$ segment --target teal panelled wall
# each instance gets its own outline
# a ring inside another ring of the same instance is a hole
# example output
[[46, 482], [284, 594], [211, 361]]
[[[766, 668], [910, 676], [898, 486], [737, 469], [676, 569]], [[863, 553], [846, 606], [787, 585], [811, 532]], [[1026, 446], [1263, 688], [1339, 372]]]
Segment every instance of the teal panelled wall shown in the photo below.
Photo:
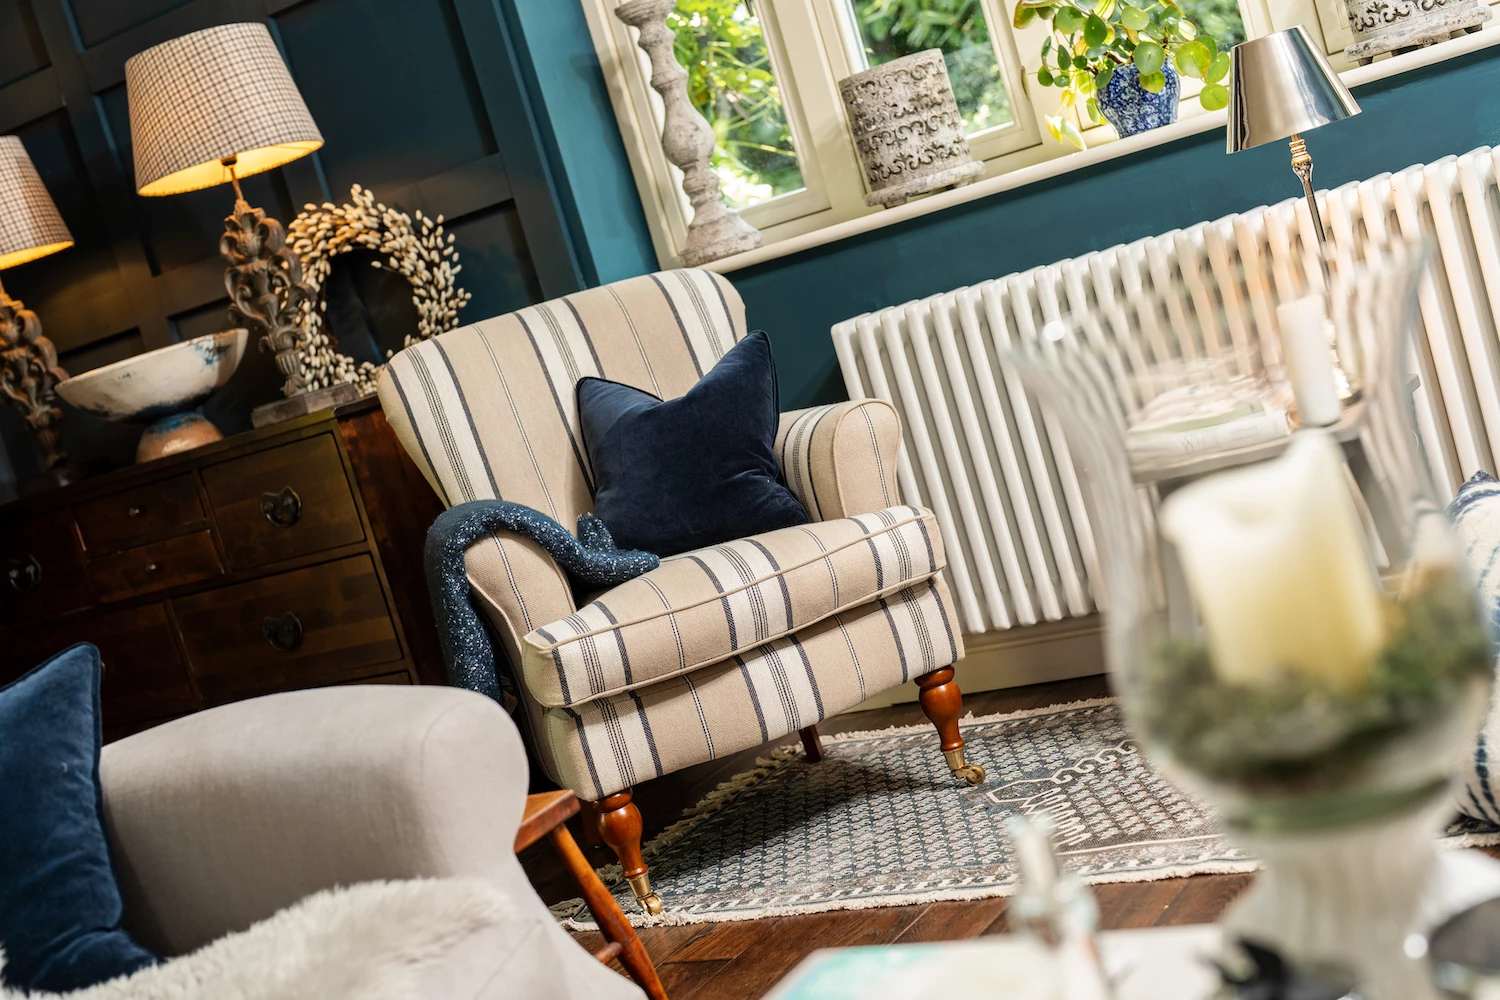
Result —
[[[217, 242], [233, 200], [228, 186], [167, 198], [140, 199], [134, 189], [124, 62], [134, 53], [187, 32], [234, 21], [262, 21], [276, 40], [327, 142], [318, 153], [245, 181], [247, 199], [286, 222], [307, 202], [344, 201], [356, 181], [398, 209], [444, 215], [464, 266], [460, 282], [474, 297], [460, 318], [474, 321], [593, 284], [600, 273], [618, 277], [619, 264], [599, 269], [592, 260], [612, 245], [598, 205], [580, 197], [586, 212], [575, 211], [562, 154], [599, 161], [615, 184], [630, 188], [629, 172], [611, 119], [605, 132], [585, 122], [594, 147], [552, 140], [545, 110], [550, 106], [567, 108], [571, 119], [608, 106], [579, 12], [571, 54], [559, 50], [534, 64], [520, 34], [523, 19], [554, 46], [571, 31], [561, 14], [574, 0], [0, 0], [0, 133], [19, 134], [78, 243], [73, 249], [3, 272], [6, 289], [37, 311], [69, 371], [79, 372], [227, 326], [226, 300]], [[416, 326], [410, 290], [404, 279], [370, 269], [370, 251], [340, 258], [328, 287], [330, 325], [349, 354], [377, 360]], [[62, 426], [63, 445], [85, 474], [131, 460], [140, 430], [69, 411]], [[267, 353], [251, 349], [230, 383], [205, 409], [229, 433], [248, 428], [251, 407], [276, 397], [280, 380]], [[39, 456], [14, 407], [0, 405], [0, 442], [22, 481], [39, 471]], [[590, 198], [608, 194], [603, 181], [585, 176]], [[0, 463], [0, 499], [8, 493], [4, 463]]]
[[[828, 331], [834, 323], [865, 312], [1299, 195], [1284, 143], [1226, 156], [1223, 132], [1216, 130], [729, 275], [746, 302], [751, 326], [765, 328], [774, 340], [784, 407], [794, 408], [846, 397]], [[1357, 89], [1363, 115], [1307, 134], [1321, 188], [1500, 142], [1500, 50], [1498, 46]]]
[[579, 252], [580, 266], [590, 284], [607, 283], [654, 270], [657, 261], [581, 4], [574, 0], [517, 0], [513, 7], [517, 38], [522, 39], [527, 56], [520, 61], [539, 100], [532, 102], [549, 152], [553, 156], [561, 204]]

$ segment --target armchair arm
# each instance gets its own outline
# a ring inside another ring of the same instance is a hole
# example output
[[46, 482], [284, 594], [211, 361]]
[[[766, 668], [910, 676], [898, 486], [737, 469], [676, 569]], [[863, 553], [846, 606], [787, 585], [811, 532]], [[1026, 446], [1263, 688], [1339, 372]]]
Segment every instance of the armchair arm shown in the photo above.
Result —
[[775, 448], [787, 484], [815, 521], [826, 521], [879, 510], [900, 503], [896, 467], [901, 431], [899, 418], [892, 404], [882, 400], [865, 399], [782, 413]]
[[184, 954], [226, 933], [238, 931], [317, 890], [369, 880], [470, 875], [501, 883], [520, 906], [543, 907], [514, 858], [513, 844], [527, 794], [528, 768], [516, 726], [496, 703], [472, 692], [438, 687], [347, 686], [268, 696], [197, 713], [105, 747], [100, 761], [104, 811], [125, 903], [127, 927], [144, 943], [167, 955]]

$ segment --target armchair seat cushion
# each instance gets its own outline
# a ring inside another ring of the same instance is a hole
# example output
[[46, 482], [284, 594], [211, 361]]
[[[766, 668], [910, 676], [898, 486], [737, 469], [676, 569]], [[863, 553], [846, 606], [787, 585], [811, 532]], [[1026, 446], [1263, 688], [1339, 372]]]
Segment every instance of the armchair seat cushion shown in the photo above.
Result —
[[937, 574], [945, 565], [940, 534], [933, 513], [921, 507], [899, 506], [851, 517], [796, 526], [669, 557], [659, 568], [612, 589], [571, 615], [537, 628], [523, 638], [522, 670], [529, 693], [549, 709], [578, 706], [641, 688], [724, 661], [845, 611], [906, 589]]

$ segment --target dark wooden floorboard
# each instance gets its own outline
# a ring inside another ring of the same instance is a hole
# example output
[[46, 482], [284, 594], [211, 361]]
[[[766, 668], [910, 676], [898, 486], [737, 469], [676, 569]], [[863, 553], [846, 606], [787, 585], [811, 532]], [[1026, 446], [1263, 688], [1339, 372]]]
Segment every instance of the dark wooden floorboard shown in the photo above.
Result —
[[[969, 939], [1009, 931], [1005, 899], [980, 900], [766, 918], [760, 920], [641, 929], [640, 936], [654, 959], [669, 996], [676, 1000], [759, 1000], [806, 955], [819, 948]], [[1095, 886], [1103, 930], [1213, 922], [1249, 881], [1249, 875], [1224, 875]], [[678, 772], [636, 788], [634, 797], [644, 817], [646, 838], [653, 837], [722, 782], [748, 769], [773, 746], [797, 741], [794, 733], [770, 744]], [[1011, 712], [1107, 696], [1110, 690], [1102, 676], [965, 696], [965, 711], [978, 715]], [[844, 732], [926, 723], [914, 702], [835, 718], [818, 725], [824, 737]], [[578, 895], [545, 841], [523, 853], [522, 861], [542, 897], [550, 903]], [[590, 859], [601, 866], [614, 860], [606, 848], [587, 849]], [[574, 935], [591, 951], [603, 945], [600, 934]], [[934, 740], [934, 767], [943, 766]]]

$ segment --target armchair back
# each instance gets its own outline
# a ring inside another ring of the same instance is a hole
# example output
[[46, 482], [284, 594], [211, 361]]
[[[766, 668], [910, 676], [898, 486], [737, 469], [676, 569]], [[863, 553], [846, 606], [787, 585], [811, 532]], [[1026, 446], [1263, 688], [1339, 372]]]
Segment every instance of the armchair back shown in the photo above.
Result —
[[[677, 270], [632, 278], [488, 319], [405, 349], [387, 363], [378, 382], [381, 405], [399, 440], [446, 504], [498, 498], [531, 506], [573, 530], [578, 515], [593, 510], [593, 481], [580, 432], [573, 386], [584, 376], [605, 377], [669, 398], [684, 394], [746, 333], [743, 301], [724, 277], [702, 270]], [[535, 542], [506, 532], [470, 549], [466, 560], [473, 591], [492, 619], [512, 664], [519, 663], [520, 639], [533, 629], [576, 611], [571, 587], [561, 571]], [[534, 723], [539, 709], [527, 698]], [[554, 770], [544, 746], [543, 763]]]

